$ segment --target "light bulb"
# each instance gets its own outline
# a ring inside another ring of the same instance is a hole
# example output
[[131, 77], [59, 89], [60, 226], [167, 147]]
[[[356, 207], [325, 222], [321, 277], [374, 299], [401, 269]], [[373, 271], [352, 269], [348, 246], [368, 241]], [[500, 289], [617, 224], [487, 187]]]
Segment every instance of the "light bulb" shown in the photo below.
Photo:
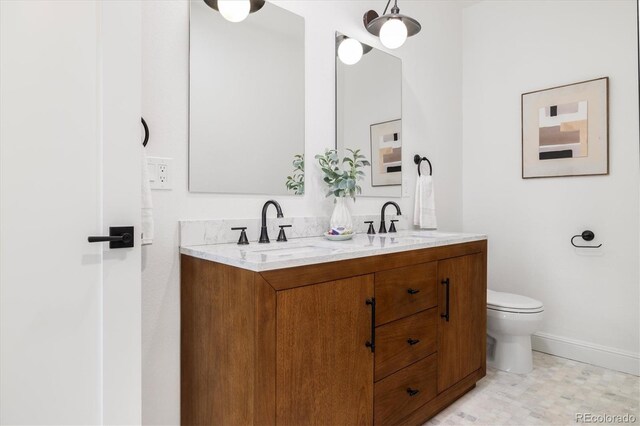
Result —
[[340, 59], [344, 64], [348, 65], [352, 65], [357, 63], [362, 58], [363, 54], [363, 49], [362, 45], [359, 41], [349, 38], [345, 38], [340, 44], [338, 48], [338, 55]]
[[240, 22], [247, 18], [250, 12], [250, 0], [218, 0], [218, 9], [221, 15], [227, 20], [231, 22]]
[[379, 36], [382, 44], [389, 49], [395, 49], [403, 45], [407, 38], [407, 28], [400, 18], [390, 18], [381, 27]]

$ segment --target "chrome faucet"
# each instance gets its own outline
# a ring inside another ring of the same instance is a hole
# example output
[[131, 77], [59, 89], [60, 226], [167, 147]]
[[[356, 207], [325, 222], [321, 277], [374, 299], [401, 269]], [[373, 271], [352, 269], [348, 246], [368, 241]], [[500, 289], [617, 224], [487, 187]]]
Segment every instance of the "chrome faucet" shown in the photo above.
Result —
[[266, 217], [267, 212], [269, 205], [274, 205], [276, 209], [278, 218], [282, 218], [283, 216], [281, 207], [277, 201], [273, 200], [269, 200], [263, 205], [261, 218], [262, 218], [261, 228], [261, 232], [259, 240], [259, 243], [269, 243], [270, 241], [268, 234], [266, 223], [267, 218]]
[[[385, 221], [385, 211], [387, 206], [391, 205], [395, 206], [397, 215], [401, 215], [402, 214], [400, 208], [398, 204], [392, 201], [388, 201], [382, 206], [381, 213], [381, 220], [380, 227], [378, 232], [381, 233], [387, 233], [387, 231]], [[391, 224], [390, 231], [388, 232], [396, 232], [394, 221], [393, 220]]]

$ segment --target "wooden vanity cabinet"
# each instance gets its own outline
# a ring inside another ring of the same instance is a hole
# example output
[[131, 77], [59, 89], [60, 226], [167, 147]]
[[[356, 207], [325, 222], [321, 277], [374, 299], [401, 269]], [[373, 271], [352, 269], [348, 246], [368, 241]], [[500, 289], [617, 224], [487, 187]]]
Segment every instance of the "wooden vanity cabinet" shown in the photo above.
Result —
[[278, 393], [276, 401], [276, 418], [278, 424], [289, 425], [321, 424], [326, 425], [371, 424], [373, 420], [373, 371], [374, 355], [366, 344], [371, 338], [371, 309], [365, 302], [373, 298], [373, 274], [280, 291], [277, 295], [277, 333], [276, 388]]
[[[475, 254], [438, 261], [438, 274], [441, 284], [439, 290], [439, 306], [444, 307], [445, 318], [439, 322], [438, 339], [438, 392], [442, 392], [480, 368], [485, 361], [486, 321], [486, 288], [483, 284], [485, 278], [483, 258], [483, 254]], [[447, 312], [447, 290], [449, 294], [448, 313]]]
[[[272, 271], [255, 272], [183, 255], [181, 261], [181, 423], [187, 425], [420, 425], [472, 388], [485, 374], [486, 276], [486, 240], [466, 243]], [[447, 317], [447, 286], [449, 291], [448, 322]]]

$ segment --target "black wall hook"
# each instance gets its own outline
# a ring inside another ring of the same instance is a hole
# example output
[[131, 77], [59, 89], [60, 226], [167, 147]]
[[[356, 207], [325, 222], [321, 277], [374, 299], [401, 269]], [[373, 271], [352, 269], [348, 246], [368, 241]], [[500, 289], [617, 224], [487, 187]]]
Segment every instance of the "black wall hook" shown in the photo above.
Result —
[[426, 157], [420, 157], [422, 156], [416, 154], [414, 157], [414, 162], [417, 166], [418, 170], [418, 175], [421, 176], [421, 172], [420, 168], [422, 161], [426, 160], [429, 165], [429, 175], [432, 175], [433, 169], [432, 170], [432, 165], [428, 158]]
[[574, 242], [574, 239], [580, 237], [584, 240], [587, 241], [591, 241], [595, 238], [595, 234], [592, 231], [588, 230], [584, 230], [581, 235], [576, 235], [571, 238], [571, 243], [574, 247], [579, 248], [598, 248], [602, 246], [602, 244], [595, 246], [576, 245]]

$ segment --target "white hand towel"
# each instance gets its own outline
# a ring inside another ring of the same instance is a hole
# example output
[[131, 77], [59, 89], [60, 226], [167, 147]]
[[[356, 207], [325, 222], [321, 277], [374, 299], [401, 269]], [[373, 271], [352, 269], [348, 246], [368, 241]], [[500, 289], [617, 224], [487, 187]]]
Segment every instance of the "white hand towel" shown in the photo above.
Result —
[[141, 195], [142, 193], [141, 214], [141, 245], [147, 245], [152, 244], [154, 236], [154, 230], [153, 209], [150, 182], [150, 176], [147, 163], [146, 148], [142, 147], [142, 188]]
[[433, 176], [422, 175], [417, 178], [415, 197], [414, 220], [414, 225], [424, 229], [437, 229], [437, 224], [435, 208], [435, 200], [433, 180]]

